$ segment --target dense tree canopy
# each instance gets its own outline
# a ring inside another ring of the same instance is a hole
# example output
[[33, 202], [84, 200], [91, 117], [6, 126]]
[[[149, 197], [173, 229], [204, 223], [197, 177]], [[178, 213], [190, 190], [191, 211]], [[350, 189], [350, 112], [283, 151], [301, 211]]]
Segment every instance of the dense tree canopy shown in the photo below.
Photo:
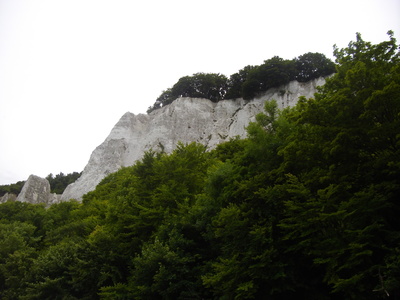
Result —
[[292, 60], [285, 60], [277, 56], [267, 60], [262, 65], [256, 66], [247, 66], [230, 76], [229, 79], [223, 75], [212, 73], [197, 73], [191, 76], [187, 76], [180, 78], [174, 86], [162, 92], [153, 106], [149, 107], [148, 112], [169, 104], [179, 97], [205, 98], [215, 102], [225, 99], [233, 99], [241, 97], [248, 100], [273, 87], [277, 87], [293, 80], [304, 82], [317, 78], [330, 75], [335, 72], [335, 64], [323, 54], [317, 53], [307, 53]]
[[5, 195], [7, 193], [18, 195], [22, 189], [22, 188], [25, 183], [25, 181], [19, 181], [16, 183], [5, 185], [1, 185], [0, 188], [0, 197]]
[[295, 79], [296, 70], [295, 66], [296, 66], [293, 60], [285, 60], [277, 56], [265, 61], [263, 64], [251, 70], [242, 86], [242, 95], [244, 99], [251, 99], [261, 92], [268, 90], [270, 88], [279, 86], [287, 83]]
[[197, 73], [191, 76], [187, 76], [180, 78], [176, 84], [172, 88], [168, 89], [161, 94], [157, 99], [155, 104], [148, 110], [150, 111], [158, 108], [164, 105], [170, 104], [171, 102], [180, 97], [186, 97], [205, 98], [215, 102], [224, 98], [227, 88], [227, 79], [224, 75], [212, 73]]
[[250, 72], [257, 67], [253, 66], [250, 66], [250, 65], [245, 67], [238, 72], [233, 74], [229, 77], [228, 84], [228, 90], [226, 94], [226, 99], [233, 99], [242, 97], [242, 87], [244, 83], [247, 80], [249, 72]]
[[[249, 138], [232, 140], [209, 152], [200, 144], [179, 144], [171, 154], [148, 151], [136, 164], [109, 175], [91, 192], [85, 195], [82, 204], [74, 201], [60, 203], [45, 209], [42, 205], [14, 202], [0, 204], [0, 298], [6, 299], [398, 299], [400, 295], [400, 204], [400, 53], [393, 35], [389, 33], [390, 40], [374, 45], [364, 41], [360, 35], [344, 49], [335, 49], [337, 71], [312, 99], [301, 98], [296, 107], [279, 111], [275, 101], [265, 102], [265, 109], [247, 129]], [[273, 58], [275, 64], [285, 63], [278, 58]], [[254, 69], [247, 69], [246, 79]]]
[[50, 174], [45, 178], [49, 181], [52, 193], [61, 194], [63, 193], [66, 187], [70, 184], [74, 182], [80, 177], [81, 173], [75, 172], [67, 174], [65, 174], [61, 172], [55, 176], [52, 174]]
[[317, 53], [313, 53], [309, 52], [300, 56], [294, 60], [295, 65], [296, 69], [295, 79], [300, 82], [305, 82], [318, 77], [325, 76], [335, 73], [335, 66], [333, 62], [326, 58], [323, 54]]

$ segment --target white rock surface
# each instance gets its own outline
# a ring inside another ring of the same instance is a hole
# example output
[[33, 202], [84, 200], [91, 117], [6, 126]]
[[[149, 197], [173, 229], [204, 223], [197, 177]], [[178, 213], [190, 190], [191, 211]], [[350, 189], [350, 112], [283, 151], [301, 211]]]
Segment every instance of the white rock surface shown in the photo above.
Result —
[[325, 80], [321, 78], [305, 83], [294, 81], [278, 88], [274, 88], [269, 90], [261, 96], [250, 101], [246, 101], [242, 99], [226, 100], [214, 103], [207, 99], [191, 98], [180, 98], [168, 105], [154, 111], [147, 115], [142, 114], [136, 115], [128, 112], [123, 115], [104, 142], [94, 150], [81, 176], [76, 182], [69, 185], [64, 192], [61, 198], [62, 201], [73, 199], [81, 200], [84, 194], [94, 189], [99, 182], [107, 175], [116, 171], [121, 167], [133, 165], [137, 160], [141, 159], [144, 152], [150, 149], [157, 150], [162, 145], [167, 153], [171, 152], [179, 141], [186, 143], [195, 141], [203, 144], [211, 149], [235, 136], [246, 137], [245, 129], [249, 122], [255, 120], [255, 115], [263, 111], [264, 102], [273, 99], [277, 101], [279, 108], [296, 105], [299, 96], [312, 97], [316, 91], [316, 87], [324, 84]]
[[34, 204], [44, 203], [48, 206], [52, 204], [60, 202], [60, 195], [50, 193], [50, 185], [47, 179], [34, 175], [30, 175], [23, 187], [16, 200], [22, 202], [28, 202]]
[[9, 193], [4, 194], [1, 198], [0, 196], [0, 203], [6, 203], [8, 201], [15, 201], [17, 197], [15, 194]]

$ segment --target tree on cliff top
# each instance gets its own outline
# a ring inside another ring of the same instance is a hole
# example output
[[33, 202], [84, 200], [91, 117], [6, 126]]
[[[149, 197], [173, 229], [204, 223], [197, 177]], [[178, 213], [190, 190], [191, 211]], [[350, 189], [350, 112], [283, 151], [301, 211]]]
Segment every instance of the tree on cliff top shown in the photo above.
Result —
[[324, 55], [320, 53], [313, 53], [309, 52], [298, 57], [294, 60], [296, 67], [297, 73], [295, 79], [300, 82], [306, 82], [313, 79], [333, 74], [335, 71], [335, 64], [329, 59]]
[[323, 76], [328, 76], [335, 72], [335, 64], [323, 54], [310, 52], [291, 60], [286, 60], [276, 56], [265, 61], [262, 65], [256, 66], [247, 66], [232, 75], [228, 78], [222, 74], [210, 73], [198, 73], [180, 78], [174, 86], [166, 90], [157, 98], [155, 103], [146, 111], [149, 113], [154, 110], [171, 103], [176, 99], [182, 97], [205, 98], [215, 102], [225, 99], [233, 99], [241, 97], [248, 100], [253, 98], [258, 94], [267, 90], [272, 87], [276, 87], [294, 80], [301, 82], [305, 82]]
[[205, 98], [210, 100], [216, 102], [224, 98], [227, 88], [227, 79], [225, 75], [214, 73], [197, 73], [190, 76], [185, 76], [179, 79], [177, 83], [175, 83], [173, 87], [166, 90], [158, 97], [153, 107], [150, 107], [148, 111], [149, 112], [160, 107], [172, 103], [176, 98], [184, 97]]

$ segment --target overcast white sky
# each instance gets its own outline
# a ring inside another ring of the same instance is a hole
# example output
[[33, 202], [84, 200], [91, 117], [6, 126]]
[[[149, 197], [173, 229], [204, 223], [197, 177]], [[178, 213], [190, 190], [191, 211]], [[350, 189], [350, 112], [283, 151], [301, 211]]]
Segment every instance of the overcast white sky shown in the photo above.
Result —
[[387, 39], [386, 31], [393, 29], [398, 40], [400, 31], [400, 0], [385, 0], [285, 1], [249, 0], [245, 1], [221, 0], [167, 0], [130, 1], [118, 0], [0, 0], [0, 185], [26, 180], [31, 173], [44, 177], [50, 174], [78, 172], [83, 170], [92, 152], [107, 136], [114, 125], [125, 112], [144, 113], [164, 89], [171, 87], [180, 77], [199, 72], [212, 72], [230, 75], [247, 65], [257, 65], [275, 55], [290, 59], [308, 52], [320, 52], [331, 58], [333, 44], [344, 47], [360, 32], [365, 40], [377, 43]]

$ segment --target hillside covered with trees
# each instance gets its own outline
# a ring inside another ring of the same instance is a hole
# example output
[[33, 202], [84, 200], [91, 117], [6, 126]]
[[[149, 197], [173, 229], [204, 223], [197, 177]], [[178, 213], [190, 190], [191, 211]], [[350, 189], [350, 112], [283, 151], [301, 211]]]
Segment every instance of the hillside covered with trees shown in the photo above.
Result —
[[248, 139], [234, 139], [209, 152], [200, 144], [179, 144], [171, 154], [151, 151], [145, 153], [142, 160], [106, 177], [95, 190], [85, 195], [82, 203], [72, 201], [56, 204], [47, 209], [40, 205], [16, 202], [0, 204], [0, 299], [324, 299], [400, 299], [400, 60], [399, 47], [390, 32], [389, 40], [373, 45], [359, 36], [344, 49], [335, 48], [336, 72], [312, 99], [302, 98], [295, 107], [279, 111], [274, 101], [265, 103], [265, 112], [258, 115], [257, 120], [248, 125]]
[[205, 98], [215, 102], [226, 99], [232, 99], [241, 98], [249, 100], [273, 87], [278, 87], [294, 80], [301, 82], [306, 82], [313, 79], [333, 74], [335, 71], [335, 64], [323, 54], [310, 52], [291, 60], [286, 60], [277, 56], [267, 60], [262, 64], [257, 66], [247, 66], [232, 75], [228, 78], [224, 75], [215, 73], [198, 73], [180, 78], [172, 87], [164, 91], [157, 99], [153, 106], [148, 108], [148, 113], [163, 106], [171, 103], [179, 97]]

